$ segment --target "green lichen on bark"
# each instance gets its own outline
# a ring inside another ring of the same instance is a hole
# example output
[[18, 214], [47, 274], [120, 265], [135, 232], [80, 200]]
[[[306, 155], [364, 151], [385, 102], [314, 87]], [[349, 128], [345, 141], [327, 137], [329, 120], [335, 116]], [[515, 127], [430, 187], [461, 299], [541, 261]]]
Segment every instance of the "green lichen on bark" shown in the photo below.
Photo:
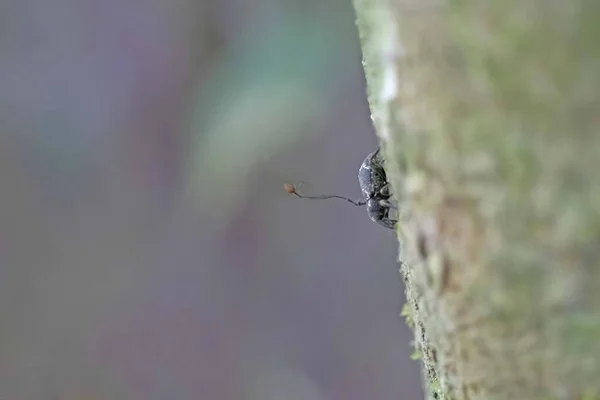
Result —
[[464, 399], [593, 399], [600, 390], [600, 290], [600, 183], [596, 176], [600, 163], [600, 3], [586, 0], [500, 0], [480, 1], [354, 0], [373, 120], [387, 157], [387, 166], [394, 192], [402, 207], [399, 230], [401, 270], [406, 282], [416, 339], [422, 358], [425, 384], [429, 398]]

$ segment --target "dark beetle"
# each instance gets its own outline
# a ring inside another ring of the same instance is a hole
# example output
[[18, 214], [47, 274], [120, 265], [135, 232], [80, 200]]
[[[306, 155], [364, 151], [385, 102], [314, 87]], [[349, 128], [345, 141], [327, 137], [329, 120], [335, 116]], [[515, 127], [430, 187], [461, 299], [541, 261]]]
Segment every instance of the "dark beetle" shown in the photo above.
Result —
[[383, 160], [379, 154], [380, 148], [378, 147], [375, 151], [369, 154], [365, 159], [361, 165], [358, 172], [358, 180], [364, 200], [355, 201], [345, 197], [334, 195], [312, 196], [305, 196], [298, 193], [295, 186], [290, 184], [285, 184], [285, 190], [290, 193], [302, 198], [318, 199], [337, 198], [343, 199], [357, 206], [366, 206], [369, 218], [373, 221], [389, 229], [395, 229], [397, 221], [389, 217], [390, 209], [394, 208], [390, 202], [391, 194], [389, 189], [389, 185], [383, 164]]
[[392, 207], [390, 203], [390, 195], [389, 185], [381, 156], [379, 154], [380, 150], [379, 146], [375, 151], [368, 155], [359, 168], [358, 177], [360, 187], [365, 201], [360, 203], [366, 204], [369, 218], [373, 221], [389, 229], [394, 229], [396, 225], [397, 221], [390, 218], [389, 213]]

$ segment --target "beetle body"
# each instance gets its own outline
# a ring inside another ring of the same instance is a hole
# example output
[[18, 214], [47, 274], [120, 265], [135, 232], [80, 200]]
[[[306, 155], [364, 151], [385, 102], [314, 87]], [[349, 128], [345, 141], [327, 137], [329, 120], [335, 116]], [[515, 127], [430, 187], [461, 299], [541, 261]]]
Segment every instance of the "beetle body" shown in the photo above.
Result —
[[367, 212], [370, 219], [375, 222], [389, 229], [394, 229], [396, 225], [397, 221], [390, 218], [389, 214], [391, 206], [390, 201], [391, 196], [385, 170], [383, 165], [383, 161], [379, 153], [381, 149], [377, 148], [378, 149], [368, 155], [360, 166], [358, 174], [358, 178], [361, 191], [366, 202]]

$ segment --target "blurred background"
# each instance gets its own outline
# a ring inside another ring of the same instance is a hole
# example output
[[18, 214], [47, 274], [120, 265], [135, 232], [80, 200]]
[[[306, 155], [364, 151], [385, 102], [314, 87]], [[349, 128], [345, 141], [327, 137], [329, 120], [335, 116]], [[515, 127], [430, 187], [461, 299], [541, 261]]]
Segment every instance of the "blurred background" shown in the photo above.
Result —
[[333, 193], [358, 198], [360, 194], [356, 176], [360, 163], [377, 145], [367, 106], [358, 37], [351, 2], [344, 0], [2, 0], [0, 11], [0, 399], [192, 399], [289, 400], [422, 399], [418, 362], [410, 360], [412, 335], [400, 316], [404, 290], [398, 270], [395, 235], [367, 219], [366, 211], [337, 200], [302, 200], [284, 193], [283, 184], [306, 182], [301, 189], [307, 194]]

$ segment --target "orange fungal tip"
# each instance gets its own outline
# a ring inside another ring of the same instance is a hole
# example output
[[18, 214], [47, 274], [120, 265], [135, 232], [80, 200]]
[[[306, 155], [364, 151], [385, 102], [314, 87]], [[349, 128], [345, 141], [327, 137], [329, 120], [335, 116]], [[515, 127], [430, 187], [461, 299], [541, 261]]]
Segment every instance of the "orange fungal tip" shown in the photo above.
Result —
[[295, 185], [287, 183], [285, 185], [284, 183], [284, 188], [287, 193], [292, 194], [296, 192], [296, 188]]

